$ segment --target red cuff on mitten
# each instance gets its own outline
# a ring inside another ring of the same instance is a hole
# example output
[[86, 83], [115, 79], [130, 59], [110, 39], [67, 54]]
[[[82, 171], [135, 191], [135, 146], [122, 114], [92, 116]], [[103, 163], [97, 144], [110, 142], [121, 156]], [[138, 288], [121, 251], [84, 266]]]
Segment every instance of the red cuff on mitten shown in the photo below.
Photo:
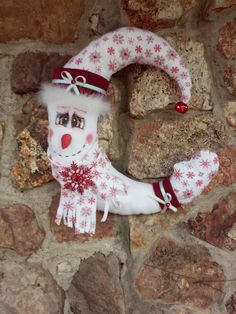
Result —
[[[177, 208], [181, 207], [181, 205], [178, 200], [170, 182], [170, 178], [167, 178], [162, 181], [164, 189], [166, 194], [169, 193], [171, 196], [172, 197], [170, 202], [171, 204], [172, 205]], [[155, 195], [159, 198], [163, 200], [164, 200], [163, 196], [161, 191], [159, 182], [152, 184]], [[160, 207], [163, 209], [166, 205], [160, 203]]]

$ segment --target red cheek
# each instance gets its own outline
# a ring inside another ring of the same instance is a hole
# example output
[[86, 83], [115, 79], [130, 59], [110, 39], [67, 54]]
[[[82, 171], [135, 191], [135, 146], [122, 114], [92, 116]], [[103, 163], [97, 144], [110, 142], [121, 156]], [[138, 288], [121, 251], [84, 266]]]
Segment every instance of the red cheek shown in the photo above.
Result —
[[93, 140], [93, 135], [92, 134], [88, 134], [86, 138], [86, 143], [91, 144]]
[[53, 130], [51, 129], [49, 129], [49, 138], [52, 138], [53, 134]]

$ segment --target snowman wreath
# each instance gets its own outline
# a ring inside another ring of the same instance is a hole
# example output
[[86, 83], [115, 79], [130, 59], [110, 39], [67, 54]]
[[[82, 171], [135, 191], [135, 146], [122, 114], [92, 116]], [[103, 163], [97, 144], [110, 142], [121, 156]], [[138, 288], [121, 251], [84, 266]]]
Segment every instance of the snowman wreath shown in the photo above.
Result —
[[108, 112], [111, 106], [106, 98], [106, 93], [112, 74], [133, 63], [153, 65], [165, 71], [168, 75], [176, 80], [181, 91], [181, 100], [175, 106], [176, 111], [183, 113], [187, 111], [191, 93], [191, 81], [189, 72], [180, 57], [167, 41], [151, 32], [132, 27], [124, 27], [108, 33], [93, 41], [78, 54], [67, 62], [64, 67], [55, 69], [52, 83], [43, 85], [40, 94], [40, 100], [47, 107], [49, 118], [48, 147], [48, 157], [52, 167], [52, 174], [61, 186], [61, 192], [60, 201], [55, 221], [59, 225], [62, 219], [67, 227], [74, 227], [76, 234], [88, 233], [94, 235], [96, 228], [96, 209], [104, 211], [102, 222], [106, 221], [109, 211], [121, 215], [148, 214], [170, 210], [176, 212], [181, 205], [190, 202], [203, 191], [218, 170], [219, 166], [218, 156], [214, 153], [204, 150], [194, 155], [192, 159], [175, 164], [173, 174], [169, 177], [159, 182], [153, 184], [138, 182], [127, 177], [114, 169], [105, 153], [98, 143], [97, 126], [98, 117]]

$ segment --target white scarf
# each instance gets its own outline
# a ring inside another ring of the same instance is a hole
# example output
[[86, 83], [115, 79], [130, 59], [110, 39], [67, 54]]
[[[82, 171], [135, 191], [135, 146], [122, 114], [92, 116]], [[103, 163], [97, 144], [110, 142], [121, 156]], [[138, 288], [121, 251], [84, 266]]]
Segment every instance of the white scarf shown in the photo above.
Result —
[[123, 195], [128, 193], [128, 187], [119, 177], [112, 175], [111, 168], [111, 163], [103, 150], [96, 141], [88, 152], [78, 161], [73, 162], [68, 166], [63, 166], [58, 163], [54, 164], [52, 159], [50, 159], [53, 175], [57, 181], [61, 184], [61, 197], [55, 221], [58, 225], [61, 223], [62, 217], [67, 227], [75, 227], [75, 234], [88, 233], [95, 234], [96, 225], [96, 211], [98, 199], [103, 200], [105, 203], [104, 215], [101, 221], [106, 221], [110, 204], [116, 208], [120, 206], [119, 199], [119, 195]]

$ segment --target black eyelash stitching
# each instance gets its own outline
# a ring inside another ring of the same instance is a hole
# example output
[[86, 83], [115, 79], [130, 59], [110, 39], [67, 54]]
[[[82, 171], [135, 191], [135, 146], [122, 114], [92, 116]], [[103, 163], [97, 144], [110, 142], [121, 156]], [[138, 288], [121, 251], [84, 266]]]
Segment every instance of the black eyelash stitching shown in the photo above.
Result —
[[68, 124], [69, 120], [69, 113], [57, 113], [56, 120], [56, 125], [60, 125], [65, 126]]
[[74, 127], [82, 129], [84, 129], [84, 118], [78, 116], [74, 113], [73, 113], [71, 122], [72, 128]]

